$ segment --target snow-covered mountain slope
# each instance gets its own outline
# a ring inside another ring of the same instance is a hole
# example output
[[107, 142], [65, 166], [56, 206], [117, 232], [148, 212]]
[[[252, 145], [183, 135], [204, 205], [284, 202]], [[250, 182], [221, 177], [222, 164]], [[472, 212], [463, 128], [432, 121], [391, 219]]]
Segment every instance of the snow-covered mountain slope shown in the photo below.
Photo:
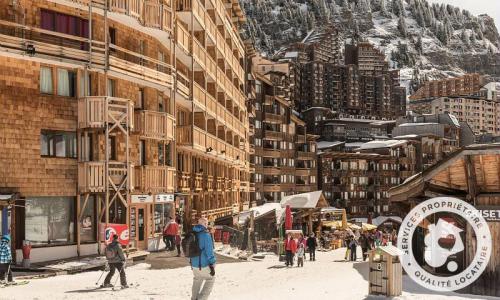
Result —
[[421, 80], [454, 76], [469, 72], [476, 72], [500, 76], [500, 37], [492, 18], [486, 15], [474, 16], [469, 12], [450, 5], [429, 4], [426, 0], [241, 0], [248, 19], [244, 33], [254, 41], [257, 48], [267, 56], [272, 56], [291, 43], [299, 41], [311, 31], [334, 25], [340, 30], [344, 39], [353, 38], [367, 39], [385, 52], [392, 68], [400, 68], [402, 80], [415, 79], [414, 84]]

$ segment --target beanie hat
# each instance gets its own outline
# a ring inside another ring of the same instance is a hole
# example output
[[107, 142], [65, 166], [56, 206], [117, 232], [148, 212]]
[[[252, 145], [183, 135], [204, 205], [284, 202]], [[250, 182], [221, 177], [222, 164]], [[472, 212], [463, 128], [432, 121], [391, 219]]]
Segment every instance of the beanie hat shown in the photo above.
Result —
[[6, 234], [2, 236], [2, 240], [10, 241], [11, 239], [10, 235], [8, 234]]

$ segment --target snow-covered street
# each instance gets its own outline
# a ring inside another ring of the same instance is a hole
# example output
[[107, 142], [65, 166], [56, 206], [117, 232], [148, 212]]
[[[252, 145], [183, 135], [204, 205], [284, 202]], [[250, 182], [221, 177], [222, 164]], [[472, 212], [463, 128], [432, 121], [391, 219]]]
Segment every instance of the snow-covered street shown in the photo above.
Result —
[[[217, 276], [215, 286], [210, 299], [267, 299], [289, 299], [293, 297], [299, 299], [380, 299], [376, 297], [367, 297], [368, 285], [368, 263], [359, 262], [355, 263], [343, 262], [344, 249], [334, 251], [325, 253], [319, 251], [316, 262], [306, 261], [303, 268], [284, 268], [275, 256], [268, 256], [264, 261], [221, 264], [216, 267]], [[0, 289], [0, 299], [87, 299], [91, 298], [102, 299], [166, 299], [170, 300], [185, 299], [190, 299], [190, 291], [192, 279], [191, 269], [187, 267], [176, 269], [150, 270], [148, 264], [140, 264], [127, 268], [128, 283], [139, 284], [139, 286], [124, 290], [115, 291], [93, 290], [95, 283], [101, 272], [89, 272], [72, 275], [66, 275], [34, 280], [27, 285]], [[419, 287], [408, 279], [404, 278], [404, 296], [395, 299], [423, 299], [428, 300], [445, 298], [443, 294], [436, 294]], [[491, 298], [453, 294], [446, 294], [446, 299], [496, 299]]]

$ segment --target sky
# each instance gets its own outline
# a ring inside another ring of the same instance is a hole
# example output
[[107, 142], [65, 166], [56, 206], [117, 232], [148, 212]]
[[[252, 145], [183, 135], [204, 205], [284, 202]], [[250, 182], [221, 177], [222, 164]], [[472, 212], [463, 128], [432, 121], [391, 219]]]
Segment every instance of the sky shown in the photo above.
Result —
[[500, 30], [500, 0], [428, 0], [428, 2], [433, 3], [441, 3], [450, 4], [470, 11], [472, 14], [477, 15], [486, 13], [487, 14], [495, 19], [496, 27]]

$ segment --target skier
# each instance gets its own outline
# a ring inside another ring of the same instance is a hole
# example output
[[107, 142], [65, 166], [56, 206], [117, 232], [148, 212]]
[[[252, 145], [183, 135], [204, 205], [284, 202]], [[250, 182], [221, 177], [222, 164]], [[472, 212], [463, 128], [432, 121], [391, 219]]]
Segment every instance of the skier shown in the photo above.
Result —
[[169, 220], [165, 226], [163, 232], [163, 239], [166, 245], [166, 250], [171, 251], [175, 250], [175, 236], [178, 234], [179, 230], [179, 226], [174, 219], [169, 219]]
[[112, 278], [115, 273], [115, 270], [118, 270], [120, 274], [120, 282], [122, 288], [128, 288], [125, 271], [124, 272], [126, 259], [121, 246], [118, 240], [118, 235], [113, 235], [113, 240], [106, 248], [105, 252], [108, 263], [110, 270], [105, 279], [101, 287], [114, 287], [110, 283]]
[[290, 233], [289, 233], [286, 240], [284, 242], [284, 246], [286, 254], [286, 266], [293, 266], [293, 260], [295, 253], [297, 249], [297, 244]]
[[2, 236], [0, 243], [0, 282], [4, 282], [5, 280], [6, 274], [7, 276], [7, 282], [13, 282], [13, 278], [12, 273], [10, 266], [12, 259], [11, 249], [9, 244], [10, 242], [10, 235], [6, 235]]
[[315, 261], [315, 253], [318, 243], [317, 245], [317, 241], [314, 235], [314, 233], [311, 233], [309, 238], [307, 240], [307, 246], [309, 250], [310, 257], [310, 261]]
[[[212, 237], [208, 230], [208, 220], [203, 217], [199, 219], [198, 224], [193, 227], [193, 233], [195, 238], [190, 241], [183, 242], [183, 248], [186, 256], [190, 257], [190, 261], [193, 273], [192, 300], [201, 300], [208, 299], [214, 284], [215, 278], [215, 267], [216, 259], [214, 253], [214, 247]], [[197, 247], [199, 252], [199, 256], [191, 256], [190, 251], [191, 245], [184, 246], [186, 244], [194, 243], [197, 243]]]

